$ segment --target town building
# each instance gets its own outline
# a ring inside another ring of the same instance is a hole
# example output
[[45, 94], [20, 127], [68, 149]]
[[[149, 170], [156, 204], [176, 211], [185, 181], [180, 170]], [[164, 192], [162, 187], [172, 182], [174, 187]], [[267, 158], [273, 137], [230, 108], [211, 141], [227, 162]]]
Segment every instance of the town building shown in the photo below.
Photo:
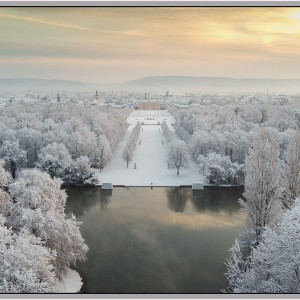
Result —
[[150, 101], [146, 102], [140, 102], [138, 106], [138, 110], [161, 110], [160, 103], [158, 102], [153, 102]]

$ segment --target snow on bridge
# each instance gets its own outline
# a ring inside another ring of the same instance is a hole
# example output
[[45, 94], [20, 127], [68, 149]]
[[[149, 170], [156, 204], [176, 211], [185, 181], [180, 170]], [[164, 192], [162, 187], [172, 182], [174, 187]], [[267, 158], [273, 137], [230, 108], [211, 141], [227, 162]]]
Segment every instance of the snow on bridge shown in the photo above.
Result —
[[[199, 172], [195, 163], [189, 160], [190, 167], [187, 169], [181, 169], [179, 177], [176, 174], [176, 170], [167, 168], [167, 145], [160, 126], [165, 120], [172, 131], [174, 120], [168, 111], [163, 110], [157, 111], [133, 111], [127, 119], [127, 121], [130, 125], [122, 140], [119, 144], [111, 160], [101, 173], [98, 169], [96, 172], [99, 177], [100, 182], [110, 182], [114, 185], [129, 186], [179, 186], [183, 185], [192, 186], [193, 182], [204, 180]], [[136, 149], [128, 169], [126, 167], [126, 163], [122, 158], [122, 154], [133, 128], [139, 120], [143, 124], [139, 139], [141, 143], [137, 143]], [[136, 169], [134, 168], [136, 164]]]

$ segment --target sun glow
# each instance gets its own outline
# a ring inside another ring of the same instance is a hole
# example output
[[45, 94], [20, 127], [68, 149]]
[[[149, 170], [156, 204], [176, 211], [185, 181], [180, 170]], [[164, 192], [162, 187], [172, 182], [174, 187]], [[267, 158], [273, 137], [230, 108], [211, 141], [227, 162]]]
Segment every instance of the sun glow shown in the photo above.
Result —
[[[92, 80], [96, 77], [104, 81], [119, 82], [152, 74], [165, 74], [167, 69], [170, 73], [197, 75], [227, 75], [240, 77], [245, 76], [264, 76], [273, 77], [275, 71], [282, 77], [300, 77], [300, 8], [263, 7], [259, 8], [239, 8], [235, 7], [213, 8], [196, 7], [192, 8], [101, 8], [29, 8], [0, 8], [0, 43], [0, 61], [1, 65], [0, 76], [14, 75], [18, 69], [18, 77], [28, 73], [27, 67], [35, 77], [44, 77], [46, 67], [48, 76], [78, 80]], [[73, 70], [80, 68], [83, 72], [74, 72]]]
[[289, 15], [289, 18], [295, 21], [299, 21], [300, 23], [300, 11], [293, 11], [295, 12], [291, 12]]

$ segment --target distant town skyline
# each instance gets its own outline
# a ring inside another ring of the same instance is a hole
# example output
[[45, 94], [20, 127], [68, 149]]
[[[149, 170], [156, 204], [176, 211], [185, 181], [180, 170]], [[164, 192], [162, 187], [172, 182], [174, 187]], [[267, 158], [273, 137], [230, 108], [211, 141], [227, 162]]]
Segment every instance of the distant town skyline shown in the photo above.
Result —
[[235, 8], [231, 7], [213, 8], [197, 7], [193, 8], [167, 7], [16, 7], [0, 7], [0, 78], [24, 78], [65, 79], [87, 82], [119, 83], [141, 77], [173, 75], [182, 76], [199, 76], [249, 78], [300, 78], [300, 8], [264, 7]]

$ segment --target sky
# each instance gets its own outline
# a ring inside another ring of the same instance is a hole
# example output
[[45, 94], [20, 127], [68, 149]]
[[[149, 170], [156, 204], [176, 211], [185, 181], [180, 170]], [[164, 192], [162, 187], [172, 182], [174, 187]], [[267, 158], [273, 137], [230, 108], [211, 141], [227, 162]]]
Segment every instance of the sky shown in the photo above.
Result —
[[117, 83], [148, 76], [159, 76], [170, 75], [251, 78], [300, 78], [300, 8], [263, 7], [241, 8], [225, 7], [221, 8], [137, 7], [39, 7], [35, 8], [29, 7], [0, 7], [0, 78], [27, 78], [64, 79], [100, 83]]

